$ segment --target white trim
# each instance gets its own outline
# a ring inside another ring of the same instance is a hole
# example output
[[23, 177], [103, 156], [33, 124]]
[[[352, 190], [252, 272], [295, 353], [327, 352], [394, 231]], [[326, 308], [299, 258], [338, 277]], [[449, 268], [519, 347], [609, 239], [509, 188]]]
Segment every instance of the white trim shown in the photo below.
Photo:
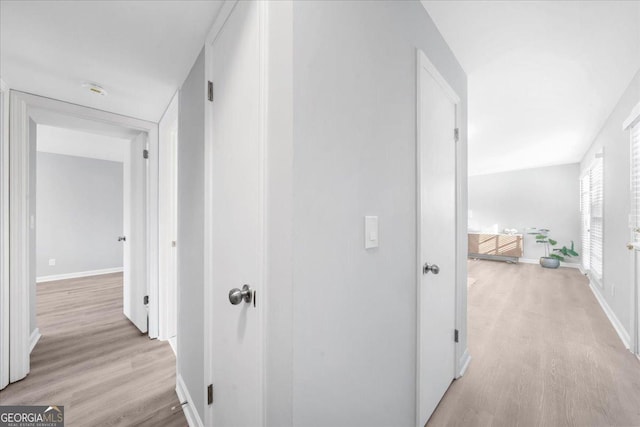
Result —
[[[421, 191], [420, 137], [420, 80], [421, 70], [425, 69], [441, 87], [455, 106], [455, 128], [461, 128], [462, 119], [461, 106], [461, 99], [422, 50], [416, 49], [416, 144], [416, 228], [416, 288], [416, 366], [415, 415], [416, 425], [420, 426], [424, 423], [420, 420], [420, 361], [421, 355], [420, 336], [421, 312], [420, 308], [422, 271], [421, 227], [420, 223], [422, 202]], [[456, 214], [455, 222], [454, 251], [456, 259], [455, 264], [455, 327], [461, 335], [466, 335], [466, 324], [465, 320], [466, 307], [463, 295], [467, 288], [467, 277], [459, 277], [459, 262], [467, 263], [466, 255], [460, 260], [458, 252], [459, 244], [462, 198], [462, 181], [459, 174], [462, 167], [460, 159], [460, 147], [465, 143], [463, 133], [459, 132], [459, 139], [455, 144], [455, 189], [456, 193], [454, 210]], [[454, 344], [454, 372], [452, 372], [452, 379], [457, 378], [460, 373], [464, 371], [470, 360], [467, 347], [463, 348], [462, 341]], [[467, 221], [465, 216], [464, 222], [465, 226]]]
[[111, 268], [79, 272], [68, 273], [53, 275], [45, 276], [41, 276], [36, 278], [36, 283], [42, 283], [54, 281], [70, 279], [102, 275], [123, 272], [123, 267], [114, 267], [116, 268]]
[[29, 353], [31, 353], [35, 347], [42, 335], [41, 334], [39, 328], [35, 328], [32, 332], [30, 336]]
[[[10, 95], [8, 87], [0, 77], [0, 194], [0, 283], [9, 283], [9, 168], [9, 107]], [[9, 287], [0, 285], [0, 390], [9, 385]]]
[[[152, 152], [149, 161], [150, 176], [156, 181], [150, 183], [149, 209], [147, 209], [148, 227], [153, 232], [149, 234], [149, 248], [147, 256], [148, 281], [147, 286], [150, 296], [149, 337], [154, 339], [153, 328], [157, 328], [157, 271], [158, 263], [157, 240], [157, 215], [151, 215], [157, 211], [157, 169], [158, 125], [154, 123], [65, 102], [16, 91], [10, 91], [10, 130], [9, 141], [10, 151], [9, 168], [10, 180], [9, 184], [10, 210], [9, 251], [11, 255], [9, 268], [11, 272], [8, 283], [4, 281], [0, 282], [0, 295], [9, 291], [10, 320], [9, 324], [10, 382], [18, 381], [28, 374], [30, 367], [28, 347], [30, 334], [29, 273], [30, 269], [29, 240], [30, 229], [28, 220], [29, 206], [28, 202], [29, 192], [29, 120], [32, 115], [44, 110], [73, 117], [148, 133]], [[6, 334], [0, 330], [2, 340]]]
[[638, 103], [632, 110], [630, 114], [627, 119], [623, 122], [622, 129], [626, 130], [630, 128], [639, 122], [640, 122], [640, 103]]
[[471, 357], [468, 351], [468, 349], [466, 349], [463, 354], [461, 358], [459, 360], [458, 367], [459, 365], [459, 370], [457, 375], [456, 378], [459, 378], [463, 376], [467, 369], [471, 361]]
[[30, 282], [29, 278], [30, 274], [30, 247], [29, 206], [28, 200], [29, 194], [29, 117], [27, 103], [16, 91], [10, 91], [10, 134], [9, 143], [10, 147], [9, 170], [10, 175], [9, 202], [10, 219], [9, 240], [10, 252], [9, 275], [10, 320], [9, 324], [10, 382], [15, 382], [25, 377], [30, 371], [29, 351], [30, 323], [30, 299], [29, 290]]
[[191, 427], [204, 427], [202, 420], [199, 415], [193, 404], [193, 401], [184, 381], [181, 375], [179, 373], [176, 378], [176, 393], [178, 396], [184, 414], [188, 424]]
[[589, 286], [595, 297], [598, 302], [621, 340], [626, 349], [630, 349], [630, 338], [629, 334], [608, 304], [605, 298], [600, 294], [600, 288], [594, 285], [592, 280], [589, 281]]
[[158, 212], [158, 233], [159, 269], [158, 292], [158, 339], [167, 340], [177, 333], [177, 249], [171, 242], [177, 242], [177, 170], [177, 137], [179, 117], [179, 92], [176, 92], [159, 123], [159, 170], [158, 183], [159, 187]]

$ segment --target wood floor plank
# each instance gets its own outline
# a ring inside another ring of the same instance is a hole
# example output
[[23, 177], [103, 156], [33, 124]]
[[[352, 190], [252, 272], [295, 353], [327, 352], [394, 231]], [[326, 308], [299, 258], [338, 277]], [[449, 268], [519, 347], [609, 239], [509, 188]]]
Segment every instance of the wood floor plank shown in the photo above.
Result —
[[37, 284], [38, 325], [43, 336], [31, 354], [31, 373], [23, 380], [10, 385], [0, 393], [0, 405], [22, 404], [27, 405], [65, 405], [66, 426], [188, 426], [175, 392], [175, 357], [168, 343], [150, 339], [135, 328], [125, 317], [122, 310], [122, 273]]
[[427, 426], [640, 426], [640, 362], [623, 345], [589, 288], [587, 279], [575, 269], [561, 268], [556, 270], [542, 269], [539, 265], [501, 263], [492, 261], [469, 261], [469, 276], [476, 280], [468, 289], [468, 347], [473, 360], [463, 378], [453, 382], [429, 421]]

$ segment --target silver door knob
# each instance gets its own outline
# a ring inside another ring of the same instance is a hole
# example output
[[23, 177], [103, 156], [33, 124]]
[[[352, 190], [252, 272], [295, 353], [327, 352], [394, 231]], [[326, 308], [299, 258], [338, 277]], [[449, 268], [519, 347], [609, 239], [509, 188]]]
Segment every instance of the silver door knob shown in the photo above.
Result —
[[126, 237], [124, 236], [119, 236], [118, 238], [118, 242], [125, 241], [126, 241]]
[[235, 288], [229, 291], [229, 301], [234, 305], [238, 305], [243, 299], [246, 303], [250, 303], [252, 300], [252, 295], [253, 293], [249, 285], [245, 284], [241, 289]]
[[427, 274], [427, 273], [431, 272], [436, 275], [439, 273], [439, 269], [438, 265], [434, 264], [425, 263], [423, 267], [423, 274]]

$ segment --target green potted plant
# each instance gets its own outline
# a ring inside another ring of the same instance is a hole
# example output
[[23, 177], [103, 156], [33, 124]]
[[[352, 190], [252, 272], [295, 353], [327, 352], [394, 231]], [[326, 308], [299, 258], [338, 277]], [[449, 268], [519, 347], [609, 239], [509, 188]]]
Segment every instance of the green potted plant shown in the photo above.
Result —
[[545, 256], [540, 258], [540, 265], [545, 268], [559, 268], [561, 260], [563, 263], [568, 258], [574, 257], [579, 255], [575, 250], [573, 240], [570, 247], [564, 246], [561, 248], [551, 248], [557, 245], [557, 241], [548, 236], [550, 230], [546, 229], [539, 229], [528, 234], [535, 234], [536, 242], [544, 244], [545, 252]]

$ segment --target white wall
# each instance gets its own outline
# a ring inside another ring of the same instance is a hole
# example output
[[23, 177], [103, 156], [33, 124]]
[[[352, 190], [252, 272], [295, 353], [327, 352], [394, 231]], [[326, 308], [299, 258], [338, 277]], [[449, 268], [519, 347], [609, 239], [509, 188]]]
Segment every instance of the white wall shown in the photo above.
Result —
[[[416, 223], [416, 47], [422, 49], [463, 100], [461, 153], [463, 201], [466, 201], [466, 133], [467, 80], [464, 72], [420, 2], [374, 1], [302, 1], [293, 3], [293, 313], [293, 426], [407, 426], [415, 424], [416, 354]], [[363, 216], [379, 215], [380, 247], [372, 252], [363, 249]], [[461, 231], [459, 277], [466, 282], [466, 202], [462, 203]], [[462, 327], [462, 347], [466, 349], [466, 328]], [[277, 351], [286, 357], [291, 349], [284, 347]]]
[[[565, 165], [537, 168], [469, 177], [469, 209], [472, 215], [469, 219], [469, 230], [497, 232], [491, 229], [497, 226], [498, 233], [507, 228], [514, 228], [525, 234], [527, 228], [546, 228], [551, 230], [549, 235], [559, 243], [557, 247], [570, 246], [570, 241], [574, 241], [577, 253], [581, 253], [579, 190], [579, 163]], [[544, 247], [536, 242], [535, 236], [524, 234], [524, 258], [535, 260], [544, 255]], [[579, 256], [566, 261], [578, 263]]]
[[630, 238], [629, 221], [630, 205], [630, 138], [629, 131], [622, 131], [622, 125], [633, 109], [640, 101], [640, 71], [638, 71], [612, 113], [585, 155], [581, 163], [581, 171], [586, 170], [594, 159], [595, 153], [604, 147], [604, 209], [603, 288], [600, 292], [628, 333], [631, 329], [632, 316], [630, 300], [632, 296], [631, 263], [630, 253], [626, 247]]
[[178, 356], [177, 374], [181, 376], [193, 400], [189, 404], [198, 412], [200, 419], [204, 420], [204, 395], [205, 391], [204, 376], [204, 195], [204, 125], [205, 97], [204, 50], [202, 50], [180, 90], [179, 97], [178, 200], [178, 237], [177, 246], [178, 268]]
[[[117, 162], [49, 153], [37, 152], [37, 226], [36, 261], [37, 277], [119, 268], [123, 266], [123, 244], [116, 239], [123, 234], [123, 163]], [[49, 265], [49, 259], [56, 259], [54, 267]]]
[[120, 162], [124, 162], [124, 152], [130, 148], [129, 141], [138, 135], [135, 135], [130, 138], [122, 138], [83, 131], [53, 126], [39, 124], [37, 129], [38, 135], [37, 147], [38, 151], [52, 153]]

